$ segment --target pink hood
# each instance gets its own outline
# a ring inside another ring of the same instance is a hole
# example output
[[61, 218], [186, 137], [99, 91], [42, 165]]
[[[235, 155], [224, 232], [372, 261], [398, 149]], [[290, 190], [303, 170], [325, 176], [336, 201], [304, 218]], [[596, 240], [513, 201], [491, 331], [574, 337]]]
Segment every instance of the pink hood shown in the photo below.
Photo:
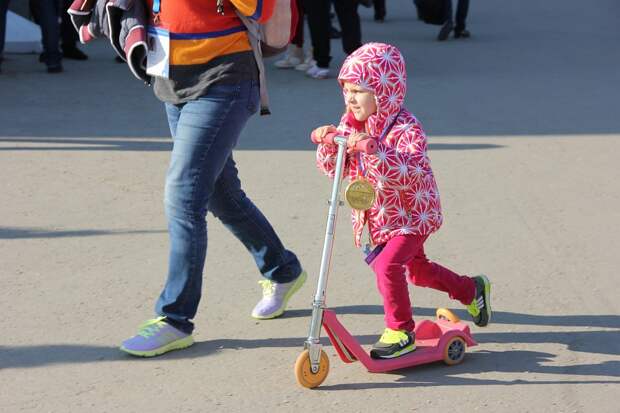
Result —
[[381, 136], [384, 129], [388, 127], [401, 110], [406, 92], [406, 71], [404, 59], [399, 50], [393, 46], [381, 43], [367, 43], [359, 48], [347, 57], [339, 73], [338, 80], [342, 83], [349, 82], [374, 92], [377, 106], [377, 113], [370, 116], [366, 122], [367, 133], [372, 136]]

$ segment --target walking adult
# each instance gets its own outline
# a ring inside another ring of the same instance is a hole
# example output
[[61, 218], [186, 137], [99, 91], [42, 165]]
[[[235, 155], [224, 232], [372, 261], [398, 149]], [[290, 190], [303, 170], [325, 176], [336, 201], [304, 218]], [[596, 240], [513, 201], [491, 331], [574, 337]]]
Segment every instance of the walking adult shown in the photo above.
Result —
[[[305, 0], [305, 6], [312, 43], [313, 51], [313, 58], [316, 63], [310, 67], [306, 73], [308, 76], [317, 79], [324, 79], [330, 77], [329, 64], [331, 59], [330, 52], [330, 9], [332, 0]], [[342, 44], [344, 52], [348, 55], [361, 46], [361, 25], [358, 10], [359, 0], [333, 0], [334, 7], [340, 26], [342, 34]]]
[[[121, 350], [137, 356], [154, 356], [193, 345], [193, 321], [201, 296], [202, 276], [207, 246], [206, 214], [209, 210], [240, 240], [252, 255], [262, 275], [263, 297], [251, 313], [254, 318], [263, 319], [278, 317], [284, 312], [288, 300], [304, 283], [306, 276], [295, 254], [285, 248], [267, 219], [246, 195], [242, 189], [233, 155], [233, 149], [247, 121], [259, 108], [259, 85], [257, 68], [246, 31], [235, 10], [260, 22], [270, 19], [276, 0], [219, 0], [215, 2], [196, 2], [192, 0], [176, 0], [159, 9], [159, 0], [146, 0], [151, 16], [151, 24], [157, 26], [149, 34], [151, 44], [161, 44], [170, 38], [174, 38], [159, 56], [159, 65], [148, 68], [154, 76], [154, 93], [164, 104], [173, 141], [173, 147], [166, 179], [164, 202], [169, 231], [170, 249], [167, 281], [155, 307], [157, 317], [142, 324], [137, 335], [123, 342]], [[219, 274], [223, 283], [235, 274]]]
[[444, 7], [445, 21], [438, 34], [437, 38], [439, 41], [443, 41], [447, 40], [451, 32], [454, 30], [454, 38], [469, 38], [470, 34], [468, 30], [466, 30], [466, 22], [469, 5], [469, 0], [458, 0], [455, 18], [453, 21], [453, 7], [452, 0], [443, 0], [445, 4]]

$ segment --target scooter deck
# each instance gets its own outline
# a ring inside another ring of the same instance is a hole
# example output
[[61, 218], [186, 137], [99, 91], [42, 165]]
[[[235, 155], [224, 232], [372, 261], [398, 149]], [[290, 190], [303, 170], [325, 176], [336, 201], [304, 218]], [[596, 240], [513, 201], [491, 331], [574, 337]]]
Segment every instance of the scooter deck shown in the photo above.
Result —
[[359, 360], [365, 366], [369, 372], [386, 372], [442, 360], [444, 359], [444, 346], [455, 336], [461, 337], [469, 347], [477, 345], [470, 332], [469, 326], [462, 322], [455, 323], [444, 320], [433, 321], [429, 320], [424, 320], [418, 323], [415, 329], [417, 350], [403, 356], [392, 359], [372, 359], [365, 350], [337, 319], [333, 310], [325, 309], [323, 313], [323, 326], [336, 350], [343, 361], [349, 363]]

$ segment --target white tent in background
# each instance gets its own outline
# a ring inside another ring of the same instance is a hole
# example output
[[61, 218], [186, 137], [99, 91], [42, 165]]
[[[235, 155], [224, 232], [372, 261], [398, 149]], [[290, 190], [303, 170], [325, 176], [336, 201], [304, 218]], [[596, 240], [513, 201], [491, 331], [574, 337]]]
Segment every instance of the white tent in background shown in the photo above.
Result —
[[41, 42], [41, 32], [39, 26], [28, 20], [8, 10], [7, 19], [6, 36], [4, 49], [5, 53], [40, 53], [42, 49]]

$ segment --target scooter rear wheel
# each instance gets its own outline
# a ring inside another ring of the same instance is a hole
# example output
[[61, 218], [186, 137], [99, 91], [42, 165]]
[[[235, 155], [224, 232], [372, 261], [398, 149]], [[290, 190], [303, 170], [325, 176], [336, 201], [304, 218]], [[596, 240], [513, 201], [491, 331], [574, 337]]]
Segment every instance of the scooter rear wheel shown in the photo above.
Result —
[[306, 348], [298, 357], [295, 364], [295, 373], [297, 381], [301, 386], [308, 388], [314, 388], [319, 386], [324, 381], [328, 374], [329, 370], [329, 359], [326, 353], [322, 349], [320, 355], [320, 361], [318, 373], [312, 373], [309, 352]]
[[453, 323], [457, 323], [460, 322], [460, 318], [451, 311], [445, 308], [438, 308], [436, 311], [436, 317], [441, 320], [445, 320], [449, 321]]
[[464, 359], [467, 347], [466, 343], [462, 337], [457, 336], [450, 339], [446, 345], [444, 349], [444, 356], [443, 360], [445, 364], [450, 365], [455, 365], [460, 363]]

